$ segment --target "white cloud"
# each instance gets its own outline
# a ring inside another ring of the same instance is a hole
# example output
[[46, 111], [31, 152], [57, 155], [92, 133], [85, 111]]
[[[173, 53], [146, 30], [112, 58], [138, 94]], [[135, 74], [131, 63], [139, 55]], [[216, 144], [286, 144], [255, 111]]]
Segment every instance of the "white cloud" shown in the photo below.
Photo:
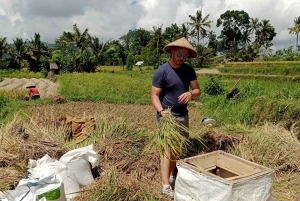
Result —
[[250, 17], [270, 20], [270, 22], [275, 28], [277, 35], [274, 39], [275, 48], [285, 47], [290, 44], [290, 41], [295, 41], [296, 36], [288, 34], [287, 28], [293, 26], [293, 20], [300, 15], [300, 0], [237, 0], [165, 0], [161, 1], [157, 0], [119, 0], [107, 1], [91, 0], [87, 1], [77, 0], [17, 0], [0, 0], [0, 20], [1, 26], [0, 33], [0, 37], [6, 37], [10, 43], [15, 37], [30, 38], [34, 33], [39, 32], [43, 41], [51, 43], [65, 31], [72, 31], [72, 25], [76, 23], [82, 32], [87, 27], [91, 35], [99, 37], [99, 39], [118, 39], [132, 28], [143, 28], [147, 30], [163, 25], [164, 28], [176, 22], [179, 26], [183, 23], [190, 21], [188, 15], [195, 15], [196, 11], [202, 8], [203, 16], [210, 15], [208, 20], [213, 21], [211, 29], [215, 31], [219, 34], [220, 28], [216, 28], [216, 22], [220, 15], [228, 10], [243, 10], [248, 13]]

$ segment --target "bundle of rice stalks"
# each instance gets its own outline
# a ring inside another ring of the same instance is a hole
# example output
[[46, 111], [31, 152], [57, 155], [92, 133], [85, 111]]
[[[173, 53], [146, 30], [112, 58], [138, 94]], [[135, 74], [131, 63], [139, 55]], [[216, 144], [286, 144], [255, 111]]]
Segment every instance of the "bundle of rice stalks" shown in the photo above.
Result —
[[154, 150], [158, 151], [161, 157], [165, 156], [166, 157], [170, 159], [169, 157], [172, 156], [176, 159], [179, 159], [181, 153], [185, 150], [185, 146], [189, 143], [189, 140], [181, 133], [185, 132], [189, 133], [189, 129], [175, 120], [175, 118], [171, 115], [166, 115], [160, 119], [157, 131], [152, 135], [150, 139], [148, 144], [146, 146], [144, 151], [154, 151]]

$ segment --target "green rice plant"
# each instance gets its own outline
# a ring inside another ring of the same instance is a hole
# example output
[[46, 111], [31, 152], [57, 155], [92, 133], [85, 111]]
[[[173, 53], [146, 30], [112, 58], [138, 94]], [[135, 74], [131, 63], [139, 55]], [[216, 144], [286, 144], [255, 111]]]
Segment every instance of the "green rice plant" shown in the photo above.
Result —
[[298, 66], [282, 66], [262, 67], [258, 67], [244, 66], [242, 67], [230, 67], [222, 68], [218, 69], [223, 73], [240, 74], [247, 74], [274, 75], [281, 75], [292, 76], [299, 75], [300, 73], [300, 67]]
[[24, 100], [25, 97], [29, 95], [28, 94], [27, 90], [8, 90], [10, 91], [5, 90], [1, 90], [0, 93], [1, 94], [5, 96], [5, 97], [9, 99], [20, 100]]
[[65, 74], [60, 76], [59, 80], [61, 87], [61, 95], [65, 97], [65, 99], [73, 101], [85, 100], [94, 101], [104, 101], [112, 103], [135, 103], [146, 104], [150, 103], [150, 97], [149, 93], [151, 84], [151, 76], [141, 76], [133, 77], [126, 75], [124, 75], [101, 73], [90, 74], [86, 73], [73, 73], [71, 74]]
[[300, 62], [300, 61], [272, 61], [268, 62], [228, 62], [223, 65], [226, 67], [243, 67], [247, 66], [256, 67], [265, 67], [282, 66], [299, 66]]
[[5, 96], [3, 93], [0, 93], [0, 112], [1, 112], [3, 108], [7, 105], [8, 101], [8, 98], [6, 97]]
[[6, 70], [0, 70], [0, 77], [15, 78], [44, 78], [44, 75], [40, 72], [35, 73], [27, 70], [17, 70], [10, 69]]
[[157, 150], [159, 153], [161, 157], [166, 157], [173, 156], [176, 158], [174, 159], [179, 159], [181, 153], [183, 153], [184, 149], [186, 143], [189, 143], [189, 141], [186, 137], [181, 134], [183, 132], [189, 132], [189, 129], [178, 122], [175, 119], [172, 115], [166, 115], [160, 119], [158, 129], [154, 135], [153, 134], [145, 148], [145, 151], [150, 151]]

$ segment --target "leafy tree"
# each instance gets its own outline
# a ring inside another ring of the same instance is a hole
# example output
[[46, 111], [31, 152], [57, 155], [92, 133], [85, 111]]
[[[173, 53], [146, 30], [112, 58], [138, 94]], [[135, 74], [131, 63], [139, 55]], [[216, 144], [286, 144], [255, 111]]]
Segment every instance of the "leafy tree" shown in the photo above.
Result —
[[165, 31], [164, 32], [164, 37], [166, 41], [171, 42], [176, 40], [180, 38], [181, 38], [180, 31], [180, 29], [176, 23], [172, 23], [170, 27], [166, 27]]
[[249, 34], [248, 30], [250, 21], [250, 18], [248, 14], [244, 11], [239, 11], [235, 10], [229, 11], [229, 10], [222, 14], [221, 15], [220, 17], [217, 21], [217, 27], [218, 27], [222, 26], [223, 28], [219, 37], [221, 39], [220, 43], [221, 47], [220, 45], [221, 50], [226, 52], [230, 50], [234, 54], [238, 52], [239, 47], [241, 47], [247, 37], [244, 36]]
[[208, 43], [207, 47], [212, 49], [214, 57], [215, 56], [217, 55], [218, 48], [218, 44], [217, 37], [214, 31], [209, 31], [208, 34]]
[[106, 65], [117, 65], [119, 62], [119, 58], [123, 59], [122, 60], [121, 64], [125, 62], [125, 58], [124, 49], [123, 47], [118, 40], [108, 41], [107, 43], [104, 54], [104, 58]]
[[126, 62], [126, 69], [128, 70], [132, 70], [132, 69], [134, 65], [134, 57], [132, 53], [128, 54]]
[[298, 41], [298, 36], [300, 32], [300, 15], [297, 19], [297, 16], [294, 21], [294, 27], [292, 27], [288, 28], [289, 32], [289, 34], [295, 34], [296, 36], [296, 48], [297, 46], [299, 50], [300, 48]]
[[207, 15], [203, 18], [202, 15], [202, 9], [196, 11], [196, 15], [195, 16], [189, 15], [190, 19], [193, 22], [188, 22], [187, 24], [192, 26], [192, 29], [190, 35], [196, 35], [198, 44], [201, 38], [199, 37], [205, 38], [207, 34], [207, 30], [204, 28], [206, 27], [210, 28], [211, 26], [212, 21], [208, 21], [209, 16], [210, 16], [209, 14]]
[[148, 65], [154, 66], [152, 67], [155, 68], [155, 65], [157, 61], [156, 54], [156, 50], [153, 48], [149, 46], [147, 46], [142, 48], [142, 52], [141, 55], [143, 59], [147, 64]]
[[139, 29], [133, 30], [131, 30], [126, 34], [121, 37], [120, 38], [121, 43], [125, 52], [124, 53], [124, 54], [126, 58], [129, 53], [133, 53], [134, 55], [139, 54], [141, 54], [141, 50], [143, 46], [144, 48], [149, 42], [151, 38], [151, 32], [144, 29], [140, 28]]
[[299, 61], [300, 60], [300, 56], [299, 52], [295, 51], [293, 51], [293, 46], [290, 46], [290, 47], [286, 49], [284, 48], [281, 50], [277, 50], [275, 54], [276, 58], [277, 56], [279, 60], [288, 61], [297, 61], [295, 60]]

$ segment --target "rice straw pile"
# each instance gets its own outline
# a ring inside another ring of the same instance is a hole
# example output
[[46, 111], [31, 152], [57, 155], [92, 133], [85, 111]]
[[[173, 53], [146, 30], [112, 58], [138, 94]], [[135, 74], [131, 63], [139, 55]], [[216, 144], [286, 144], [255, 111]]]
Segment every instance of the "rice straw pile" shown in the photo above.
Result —
[[154, 151], [154, 150], [158, 151], [161, 157], [166, 156], [166, 157], [173, 156], [174, 156], [175, 159], [179, 159], [180, 155], [184, 150], [185, 146], [185, 144], [189, 142], [189, 141], [186, 137], [181, 134], [181, 132], [189, 132], [188, 128], [176, 121], [174, 117], [171, 115], [166, 115], [160, 119], [158, 128], [156, 132], [151, 136], [148, 144], [146, 145], [145, 150], [148, 151]]

